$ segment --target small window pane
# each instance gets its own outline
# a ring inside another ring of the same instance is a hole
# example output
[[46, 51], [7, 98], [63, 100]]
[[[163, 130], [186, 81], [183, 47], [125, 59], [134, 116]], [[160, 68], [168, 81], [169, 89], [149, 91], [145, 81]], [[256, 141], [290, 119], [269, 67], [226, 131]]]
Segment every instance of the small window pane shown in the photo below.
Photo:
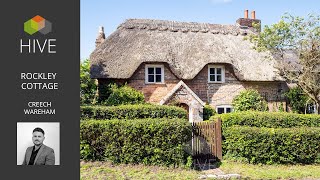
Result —
[[215, 68], [210, 68], [210, 74], [215, 74]]
[[217, 81], [222, 81], [221, 75], [217, 75]]
[[156, 74], [161, 74], [161, 68], [156, 68]]
[[154, 68], [148, 68], [148, 74], [154, 74]]
[[217, 74], [222, 74], [222, 69], [221, 68], [217, 68]]
[[161, 75], [156, 75], [156, 82], [161, 82]]
[[230, 113], [231, 112], [231, 108], [226, 108], [226, 113]]
[[215, 75], [210, 75], [210, 81], [215, 81]]
[[148, 75], [148, 82], [154, 82], [154, 75]]
[[218, 114], [220, 114], [224, 113], [224, 108], [217, 108]]

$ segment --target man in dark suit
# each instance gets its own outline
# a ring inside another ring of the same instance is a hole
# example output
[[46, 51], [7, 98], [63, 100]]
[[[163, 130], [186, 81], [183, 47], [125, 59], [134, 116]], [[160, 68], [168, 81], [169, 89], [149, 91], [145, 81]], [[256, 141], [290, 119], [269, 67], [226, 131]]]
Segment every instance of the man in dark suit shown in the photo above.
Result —
[[28, 147], [25, 154], [24, 160], [22, 165], [55, 165], [55, 159], [54, 150], [51, 148], [43, 144], [44, 138], [45, 140], [44, 133], [45, 135], [44, 130], [38, 127], [34, 129], [32, 135], [32, 140], [34, 144], [34, 146]]

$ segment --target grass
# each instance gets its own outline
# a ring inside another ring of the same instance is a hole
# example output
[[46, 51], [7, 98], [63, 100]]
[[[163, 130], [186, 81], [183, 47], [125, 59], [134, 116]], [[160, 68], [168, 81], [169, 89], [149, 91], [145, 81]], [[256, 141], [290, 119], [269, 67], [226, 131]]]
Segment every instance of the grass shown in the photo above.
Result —
[[81, 161], [81, 180], [94, 179], [102, 179], [123, 180], [128, 179], [132, 180], [139, 179], [147, 179], [145, 180], [152, 179], [167, 180], [171, 179], [184, 180], [193, 180], [198, 178], [201, 174], [201, 172], [193, 170], [189, 170], [180, 168], [171, 168], [156, 166], [132, 165], [126, 165], [122, 164], [118, 165], [114, 165], [109, 162], [87, 162]]
[[[186, 180], [193, 180], [198, 179], [199, 175], [207, 174], [212, 172], [211, 170], [203, 171], [199, 171], [187, 169], [179, 168], [174, 168], [155, 166], [133, 165], [124, 165], [126, 164], [114, 165], [109, 162], [87, 162], [81, 161], [81, 180], [94, 179], [102, 179], [123, 180], [128, 179], [132, 180], [139, 179], [150, 179], [165, 180], [169, 179]], [[300, 179], [307, 179], [309, 180], [320, 179], [320, 165], [255, 165], [224, 160], [219, 168], [227, 174], [233, 174], [235, 173], [240, 174], [243, 179], [285, 179], [289, 180]]]
[[219, 168], [226, 173], [236, 173], [241, 175], [241, 177], [251, 179], [307, 179], [320, 179], [320, 165], [264, 165], [258, 165], [248, 164], [230, 161], [223, 161], [220, 167]]

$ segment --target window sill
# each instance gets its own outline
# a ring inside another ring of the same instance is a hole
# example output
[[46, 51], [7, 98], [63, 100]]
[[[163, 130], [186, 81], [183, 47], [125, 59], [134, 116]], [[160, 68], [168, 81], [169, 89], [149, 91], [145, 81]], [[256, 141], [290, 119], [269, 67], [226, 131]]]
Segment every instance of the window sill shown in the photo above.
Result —
[[165, 85], [165, 83], [163, 82], [156, 83], [150, 82], [145, 82], [145, 85]]
[[213, 84], [221, 84], [226, 83], [224, 81], [218, 82], [219, 81], [214, 82], [216, 81], [211, 81], [206, 83]]

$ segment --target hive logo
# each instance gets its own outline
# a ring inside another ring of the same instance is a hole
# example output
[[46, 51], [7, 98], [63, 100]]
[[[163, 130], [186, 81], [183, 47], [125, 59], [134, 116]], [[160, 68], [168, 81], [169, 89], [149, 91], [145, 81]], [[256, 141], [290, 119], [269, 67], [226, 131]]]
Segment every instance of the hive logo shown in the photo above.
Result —
[[[30, 54], [30, 53], [34, 54], [41, 53], [50, 53], [48, 54], [56, 53], [56, 39], [43, 39], [46, 37], [42, 36], [38, 39], [20, 39], [20, 53], [26, 53]], [[52, 23], [39, 15], [37, 15], [25, 22], [24, 23], [24, 30], [27, 34], [32, 35], [38, 32], [44, 35], [49, 34], [52, 30]]]
[[24, 25], [24, 31], [29, 34], [31, 35], [37, 32], [39, 32], [45, 35], [52, 31], [52, 23], [49, 21], [45, 19], [39, 15], [35, 16], [31, 19], [25, 22]]

